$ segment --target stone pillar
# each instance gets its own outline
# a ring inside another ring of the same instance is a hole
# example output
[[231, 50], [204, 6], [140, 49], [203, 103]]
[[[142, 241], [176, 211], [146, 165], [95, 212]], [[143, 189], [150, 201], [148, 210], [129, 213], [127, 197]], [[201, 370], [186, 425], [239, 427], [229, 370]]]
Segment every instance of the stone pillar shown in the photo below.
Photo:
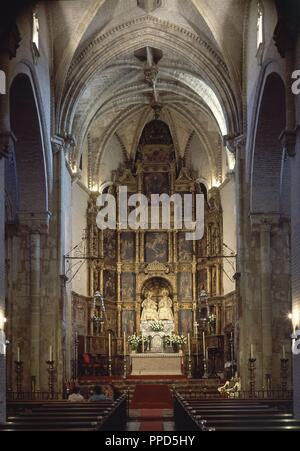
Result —
[[30, 241], [30, 288], [31, 310], [31, 322], [30, 326], [31, 332], [31, 353], [30, 357], [31, 369], [31, 377], [35, 377], [36, 383], [36, 389], [39, 390], [41, 386], [40, 383], [40, 337], [40, 306], [41, 298], [40, 300], [41, 277], [41, 238], [39, 232], [33, 231], [30, 235], [29, 239]]
[[5, 199], [4, 160], [0, 158], [0, 424], [6, 421], [6, 366], [5, 343], [4, 323], [1, 324], [5, 315]]
[[263, 373], [262, 375], [264, 381], [267, 374], [272, 374], [272, 306], [271, 283], [271, 276], [272, 272], [271, 261], [271, 245], [270, 241], [271, 235], [271, 225], [267, 222], [260, 225], [260, 247], [261, 269], [261, 300], [262, 322], [262, 368]]
[[[0, 94], [0, 315], [3, 319], [5, 315], [5, 166], [4, 159], [9, 153], [14, 141], [14, 137], [10, 129], [10, 120], [9, 95], [7, 94]], [[17, 26], [13, 23], [1, 36], [0, 49], [0, 68], [5, 74], [7, 81], [9, 70], [9, 59], [14, 58], [21, 39]], [[4, 324], [0, 325], [0, 423], [6, 422], [6, 364]], [[9, 23], [9, 17], [6, 22]]]
[[[292, 159], [291, 170], [291, 184], [292, 188], [291, 193], [291, 242], [292, 256], [291, 261], [292, 283], [292, 310], [294, 315], [300, 317], [300, 276], [299, 278], [300, 270], [300, 179], [299, 175], [300, 171], [300, 133], [298, 133], [298, 138], [296, 146], [297, 151], [295, 155]], [[293, 381], [294, 403], [294, 413], [296, 418], [300, 419], [300, 355], [293, 355]], [[299, 100], [299, 106], [300, 104], [300, 98]]]

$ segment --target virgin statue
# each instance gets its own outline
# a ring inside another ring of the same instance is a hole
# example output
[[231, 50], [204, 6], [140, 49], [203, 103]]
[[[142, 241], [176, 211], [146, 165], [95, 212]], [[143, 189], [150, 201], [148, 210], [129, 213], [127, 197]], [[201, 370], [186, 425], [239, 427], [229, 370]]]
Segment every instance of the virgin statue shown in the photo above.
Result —
[[165, 288], [162, 293], [162, 297], [160, 301], [158, 306], [159, 312], [158, 311], [159, 320], [164, 321], [174, 321], [174, 317], [172, 309], [173, 303], [170, 297], [169, 296], [169, 291]]
[[141, 317], [141, 321], [158, 321], [158, 317], [157, 306], [156, 302], [152, 299], [152, 295], [151, 291], [148, 291], [145, 299], [142, 303], [142, 308], [143, 308]]

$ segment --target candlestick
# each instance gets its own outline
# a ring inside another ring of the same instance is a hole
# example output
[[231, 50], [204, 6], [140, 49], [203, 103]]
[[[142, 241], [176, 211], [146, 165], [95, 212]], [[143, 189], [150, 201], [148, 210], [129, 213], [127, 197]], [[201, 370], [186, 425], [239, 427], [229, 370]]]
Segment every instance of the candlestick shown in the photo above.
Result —
[[248, 362], [249, 378], [250, 398], [255, 397], [256, 379], [256, 360], [253, 356], [252, 358], [250, 358]]
[[126, 379], [127, 377], [127, 357], [126, 338], [126, 334], [124, 331], [123, 340], [123, 353], [124, 355], [123, 360], [124, 358], [123, 364], [123, 368], [124, 372], [123, 373], [123, 378]]
[[205, 354], [206, 344], [205, 335], [205, 331], [203, 331], [203, 354], [205, 359]]
[[282, 360], [281, 358], [280, 368], [281, 382], [281, 386], [282, 392], [287, 392], [288, 384], [288, 378], [289, 364], [288, 366], [289, 360], [285, 358], [283, 358]]
[[[47, 363], [48, 367], [47, 372], [48, 370], [48, 390], [50, 400], [55, 398], [55, 392], [54, 387], [56, 379], [56, 369], [54, 365], [55, 362], [53, 360], [52, 346], [50, 346], [49, 351], [49, 355], [50, 359]], [[50, 351], [51, 349], [51, 353]]]
[[23, 391], [22, 385], [23, 379], [23, 362], [19, 360], [20, 361], [15, 361], [15, 365], [16, 381], [17, 392], [18, 398]]
[[127, 353], [126, 350], [126, 332], [124, 332], [123, 337], [123, 351], [125, 357]]
[[51, 344], [49, 347], [49, 361], [52, 362], [53, 360], [53, 348]]
[[20, 362], [21, 361], [20, 356], [20, 348], [18, 345], [17, 350], [17, 362]]
[[112, 352], [111, 347], [111, 333], [109, 333], [108, 336], [108, 355], [110, 360], [111, 358], [112, 353], [111, 350]]

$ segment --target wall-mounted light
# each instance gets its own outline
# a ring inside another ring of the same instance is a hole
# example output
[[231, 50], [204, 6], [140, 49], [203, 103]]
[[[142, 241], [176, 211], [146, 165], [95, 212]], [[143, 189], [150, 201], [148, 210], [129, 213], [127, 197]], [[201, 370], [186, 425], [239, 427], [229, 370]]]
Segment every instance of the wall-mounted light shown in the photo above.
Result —
[[299, 312], [294, 311], [294, 312], [288, 314], [288, 318], [292, 323], [293, 329], [294, 335], [297, 328], [300, 324], [300, 316]]
[[3, 330], [6, 322], [7, 322], [7, 320], [2, 311], [0, 311], [0, 330]]

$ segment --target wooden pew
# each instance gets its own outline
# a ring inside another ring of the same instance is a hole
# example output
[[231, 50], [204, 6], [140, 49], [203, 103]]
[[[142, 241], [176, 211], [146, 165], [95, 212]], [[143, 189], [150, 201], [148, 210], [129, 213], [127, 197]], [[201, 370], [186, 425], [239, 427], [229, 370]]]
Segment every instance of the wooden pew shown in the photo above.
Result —
[[99, 431], [103, 430], [112, 431], [125, 429], [127, 420], [127, 399], [124, 394], [118, 401], [114, 402], [106, 401], [94, 403], [80, 403], [58, 402], [41, 403], [34, 405], [30, 404], [30, 409], [26, 410], [26, 405], [22, 405], [22, 412], [18, 413], [18, 407], [16, 415], [10, 415], [6, 424], [0, 426], [0, 431], [35, 431], [39, 430], [52, 431]]
[[199, 430], [234, 431], [300, 431], [300, 421], [293, 419], [291, 412], [284, 412], [279, 409], [273, 401], [270, 406], [267, 400], [247, 400], [235, 402], [233, 399], [197, 400], [186, 401], [180, 394], [175, 394], [174, 398], [175, 410], [175, 422], [180, 427], [181, 419], [185, 414], [185, 423], [191, 427]]

